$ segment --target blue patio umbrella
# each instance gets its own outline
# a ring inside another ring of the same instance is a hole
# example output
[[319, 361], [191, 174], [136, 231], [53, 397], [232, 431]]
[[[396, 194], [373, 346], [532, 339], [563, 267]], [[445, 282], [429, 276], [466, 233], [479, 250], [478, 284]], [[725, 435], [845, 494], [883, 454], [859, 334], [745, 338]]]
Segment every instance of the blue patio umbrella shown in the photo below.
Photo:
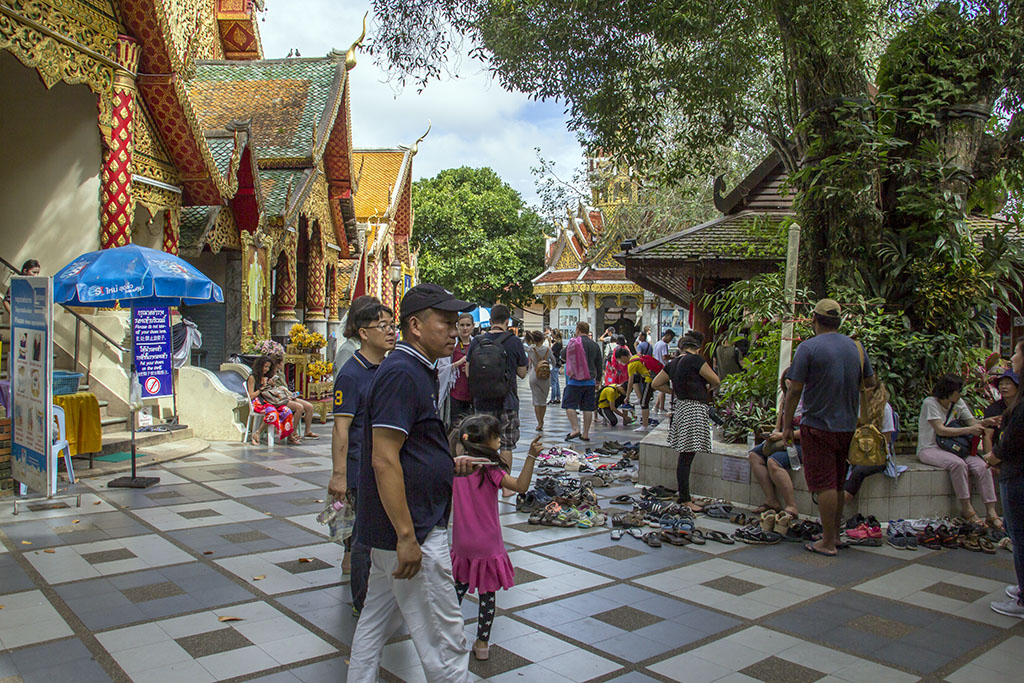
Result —
[[[55, 302], [71, 306], [100, 308], [129, 307], [169, 307], [224, 302], [221, 288], [188, 262], [172, 254], [133, 244], [125, 246], [92, 252], [79, 256], [59, 271], [53, 278]], [[131, 415], [129, 420], [131, 435], [131, 476], [112, 480], [107, 486], [116, 487], [145, 488], [160, 481], [158, 477], [136, 477], [135, 417]], [[134, 347], [132, 343], [130, 378], [135, 374]], [[134, 325], [134, 309], [129, 319]]]

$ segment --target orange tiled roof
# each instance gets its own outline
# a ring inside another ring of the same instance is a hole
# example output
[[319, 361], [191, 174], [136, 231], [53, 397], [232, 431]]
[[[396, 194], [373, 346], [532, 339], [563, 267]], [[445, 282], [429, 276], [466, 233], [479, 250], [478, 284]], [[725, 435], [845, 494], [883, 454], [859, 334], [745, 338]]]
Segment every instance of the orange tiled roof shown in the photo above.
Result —
[[399, 175], [406, 152], [402, 150], [355, 150], [353, 154], [352, 171], [354, 177], [358, 179], [358, 187], [354, 197], [355, 212], [357, 221], [366, 222], [374, 216], [384, 217], [390, 207], [391, 194], [397, 191]]

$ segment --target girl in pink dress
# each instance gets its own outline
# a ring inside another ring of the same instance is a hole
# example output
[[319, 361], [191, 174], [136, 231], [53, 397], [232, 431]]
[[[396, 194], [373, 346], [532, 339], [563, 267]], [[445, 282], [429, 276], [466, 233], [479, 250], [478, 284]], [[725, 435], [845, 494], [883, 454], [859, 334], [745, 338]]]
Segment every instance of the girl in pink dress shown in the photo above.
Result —
[[499, 456], [500, 440], [500, 423], [491, 415], [480, 414], [465, 418], [451, 436], [452, 455], [467, 455], [487, 460], [494, 464], [482, 466], [466, 477], [456, 477], [453, 484], [452, 528], [453, 536], [451, 552], [453, 574], [460, 603], [467, 592], [478, 592], [479, 600], [478, 636], [473, 648], [473, 654], [479, 661], [488, 659], [490, 630], [495, 614], [495, 590], [511, 588], [514, 584], [514, 571], [503, 542], [498, 512], [498, 493], [503, 487], [523, 494], [529, 489], [536, 457], [542, 450], [541, 436], [532, 441], [522, 472], [516, 477], [510, 476], [510, 467], [502, 462]]

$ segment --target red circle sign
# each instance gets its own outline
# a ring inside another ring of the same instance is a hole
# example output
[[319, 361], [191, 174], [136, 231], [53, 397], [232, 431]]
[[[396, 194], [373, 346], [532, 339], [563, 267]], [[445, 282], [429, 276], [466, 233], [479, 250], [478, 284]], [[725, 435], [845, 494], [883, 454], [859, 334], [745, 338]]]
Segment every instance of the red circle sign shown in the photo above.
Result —
[[148, 377], [145, 382], [145, 388], [147, 392], [152, 395], [158, 393], [161, 385], [160, 380], [156, 377]]

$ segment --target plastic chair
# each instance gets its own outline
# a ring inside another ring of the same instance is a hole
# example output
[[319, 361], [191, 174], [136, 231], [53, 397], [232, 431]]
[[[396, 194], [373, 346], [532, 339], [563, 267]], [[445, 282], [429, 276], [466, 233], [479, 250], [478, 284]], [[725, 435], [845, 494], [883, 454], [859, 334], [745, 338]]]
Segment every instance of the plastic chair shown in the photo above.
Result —
[[[253, 434], [258, 424], [258, 421], [262, 421], [263, 417], [262, 413], [256, 411], [250, 402], [250, 412], [247, 421], [245, 433], [242, 440], [243, 443], [249, 443], [251, 435]], [[273, 433], [274, 425], [267, 425], [266, 429], [268, 442], [268, 447], [273, 447], [274, 443], [274, 438]]]
[[72, 462], [69, 444], [66, 437], [66, 416], [63, 408], [53, 404], [53, 414], [58, 426], [59, 439], [51, 445], [51, 453], [64, 453], [64, 460], [69, 479], [69, 484], [74, 484], [76, 479]]

